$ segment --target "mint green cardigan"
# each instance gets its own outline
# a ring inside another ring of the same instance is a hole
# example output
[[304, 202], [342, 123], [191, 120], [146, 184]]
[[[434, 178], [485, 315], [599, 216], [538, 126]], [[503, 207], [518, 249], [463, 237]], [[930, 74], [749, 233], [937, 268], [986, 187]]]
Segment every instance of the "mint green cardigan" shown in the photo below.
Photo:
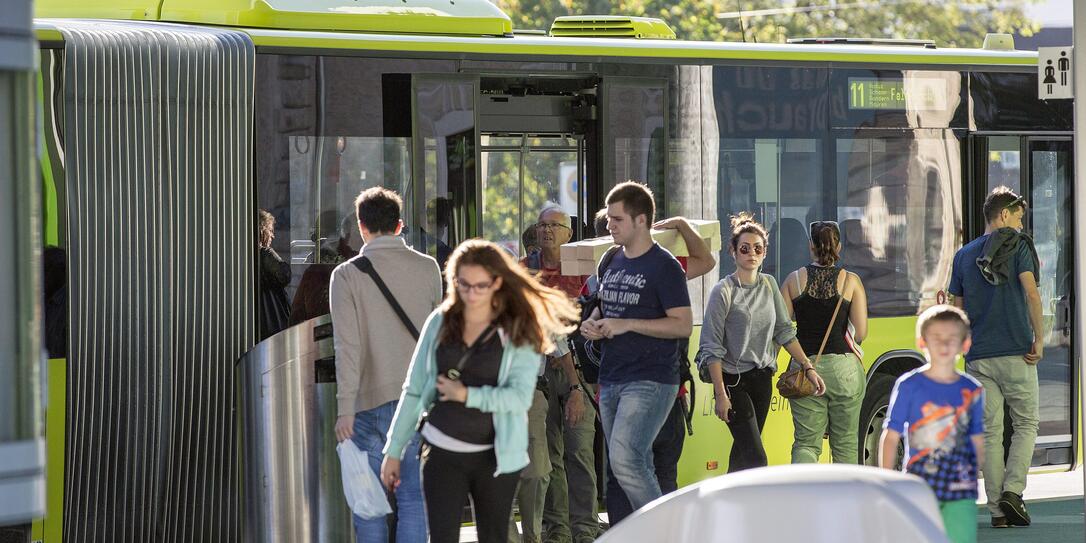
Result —
[[[528, 465], [527, 412], [532, 402], [542, 356], [530, 347], [510, 345], [504, 330], [498, 329], [504, 349], [499, 371], [497, 386], [468, 387], [466, 406], [493, 414], [495, 433], [494, 450], [497, 462], [496, 475], [515, 472]], [[436, 382], [437, 374], [436, 351], [443, 315], [440, 308], [431, 313], [422, 329], [387, 437], [384, 454], [401, 460], [406, 446], [414, 434], [422, 414], [430, 408], [437, 399]]]

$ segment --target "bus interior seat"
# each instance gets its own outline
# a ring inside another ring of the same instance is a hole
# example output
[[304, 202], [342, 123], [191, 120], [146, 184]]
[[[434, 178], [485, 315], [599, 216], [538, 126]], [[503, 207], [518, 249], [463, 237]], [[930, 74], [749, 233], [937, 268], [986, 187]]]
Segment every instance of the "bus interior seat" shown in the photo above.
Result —
[[782, 218], [772, 226], [769, 232], [770, 245], [777, 243], [779, 251], [771, 250], [772, 254], [779, 254], [779, 262], [767, 257], [764, 266], [764, 273], [773, 275], [782, 280], [791, 272], [804, 266], [809, 262], [809, 250], [807, 234], [802, 224], [799, 220], [791, 218]]

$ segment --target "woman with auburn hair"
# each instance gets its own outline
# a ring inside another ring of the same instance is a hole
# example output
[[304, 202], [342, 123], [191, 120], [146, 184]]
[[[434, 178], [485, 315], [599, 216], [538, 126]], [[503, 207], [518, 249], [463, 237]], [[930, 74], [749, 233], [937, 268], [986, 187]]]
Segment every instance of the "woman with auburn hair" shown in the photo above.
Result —
[[828, 433], [833, 462], [855, 464], [859, 459], [858, 431], [860, 410], [866, 387], [865, 372], [856, 350], [867, 334], [867, 297], [859, 276], [840, 267], [841, 238], [838, 223], [831, 221], [818, 221], [810, 224], [810, 247], [812, 263], [791, 273], [785, 280], [783, 291], [789, 313], [797, 323], [797, 337], [804, 351], [817, 358], [817, 369], [826, 384], [826, 393], [822, 396], [791, 399], [791, 404], [795, 430], [791, 457], [793, 463], [816, 463], [821, 454], [824, 434]]
[[398, 485], [404, 449], [421, 420], [422, 449], [420, 466], [431, 540], [436, 543], [459, 541], [460, 514], [469, 496], [473, 500], [479, 542], [506, 543], [513, 498], [521, 471], [528, 463], [527, 413], [533, 398], [542, 354], [553, 350], [552, 337], [572, 331], [580, 313], [563, 292], [542, 286], [497, 245], [483, 240], [468, 240], [455, 249], [445, 270], [448, 288], [446, 301], [431, 314], [422, 330], [388, 436], [381, 478], [390, 489]]

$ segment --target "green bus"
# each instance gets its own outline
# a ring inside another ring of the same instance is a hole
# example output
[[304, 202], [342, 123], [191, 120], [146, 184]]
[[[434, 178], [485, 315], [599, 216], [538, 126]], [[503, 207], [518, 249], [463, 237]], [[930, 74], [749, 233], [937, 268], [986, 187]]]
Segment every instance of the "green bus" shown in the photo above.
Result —
[[[441, 259], [464, 238], [484, 237], [520, 254], [523, 233], [549, 201], [574, 216], [576, 236], [590, 237], [591, 218], [610, 186], [630, 178], [653, 188], [660, 215], [725, 220], [736, 211], [751, 210], [771, 231], [765, 270], [779, 280], [808, 261], [805, 225], [812, 220], [838, 220], [842, 228], [844, 267], [859, 274], [867, 287], [871, 319], [864, 359], [868, 377], [858, 446], [866, 463], [875, 463], [876, 441], [895, 377], [923, 363], [912, 338], [916, 314], [943, 299], [956, 249], [984, 231], [979, 205], [991, 187], [1007, 184], [1027, 197], [1041, 261], [1041, 288], [1048, 331], [1041, 372], [1041, 427], [1033, 462], [1037, 470], [1068, 470], [1081, 462], [1072, 315], [1072, 104], [1037, 99], [1036, 53], [1015, 50], [1008, 37], [992, 35], [981, 49], [945, 49], [924, 41], [808, 39], [772, 44], [679, 41], [661, 21], [631, 17], [561, 17], [548, 31], [521, 31], [486, 0], [260, 0], [43, 0], [36, 5], [44, 150], [42, 161], [43, 242], [68, 252], [69, 345], [49, 375], [49, 503], [45, 539], [234, 540], [238, 535], [236, 428], [232, 363], [268, 335], [267, 316], [295, 323], [327, 312], [327, 283], [332, 267], [358, 250], [351, 200], [362, 189], [380, 184], [403, 193], [409, 243]], [[711, 387], [699, 383], [692, 436], [687, 438], [678, 476], [683, 485], [726, 472], [730, 435], [713, 415]], [[286, 304], [271, 301], [256, 249], [258, 209], [275, 217], [274, 249], [291, 268]], [[771, 465], [789, 462], [793, 428], [788, 401], [775, 396], [764, 434]], [[710, 287], [734, 268], [725, 250], [714, 273], [689, 283], [697, 322]]]

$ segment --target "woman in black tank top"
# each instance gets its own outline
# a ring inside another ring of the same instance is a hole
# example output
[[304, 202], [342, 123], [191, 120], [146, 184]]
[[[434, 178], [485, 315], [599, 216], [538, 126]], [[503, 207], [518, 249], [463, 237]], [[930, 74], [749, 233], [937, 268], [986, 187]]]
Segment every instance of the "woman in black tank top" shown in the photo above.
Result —
[[825, 382], [826, 392], [823, 396], [811, 396], [791, 400], [795, 431], [792, 452], [792, 463], [814, 463], [822, 454], [822, 437], [828, 432], [833, 462], [856, 464], [859, 459], [858, 419], [865, 388], [865, 380], [859, 344], [867, 334], [867, 298], [860, 278], [839, 266], [841, 245], [839, 228], [836, 222], [821, 221], [810, 224], [812, 263], [791, 273], [786, 279], [782, 291], [789, 311], [797, 325], [797, 337], [804, 351], [815, 362], [817, 370]]

